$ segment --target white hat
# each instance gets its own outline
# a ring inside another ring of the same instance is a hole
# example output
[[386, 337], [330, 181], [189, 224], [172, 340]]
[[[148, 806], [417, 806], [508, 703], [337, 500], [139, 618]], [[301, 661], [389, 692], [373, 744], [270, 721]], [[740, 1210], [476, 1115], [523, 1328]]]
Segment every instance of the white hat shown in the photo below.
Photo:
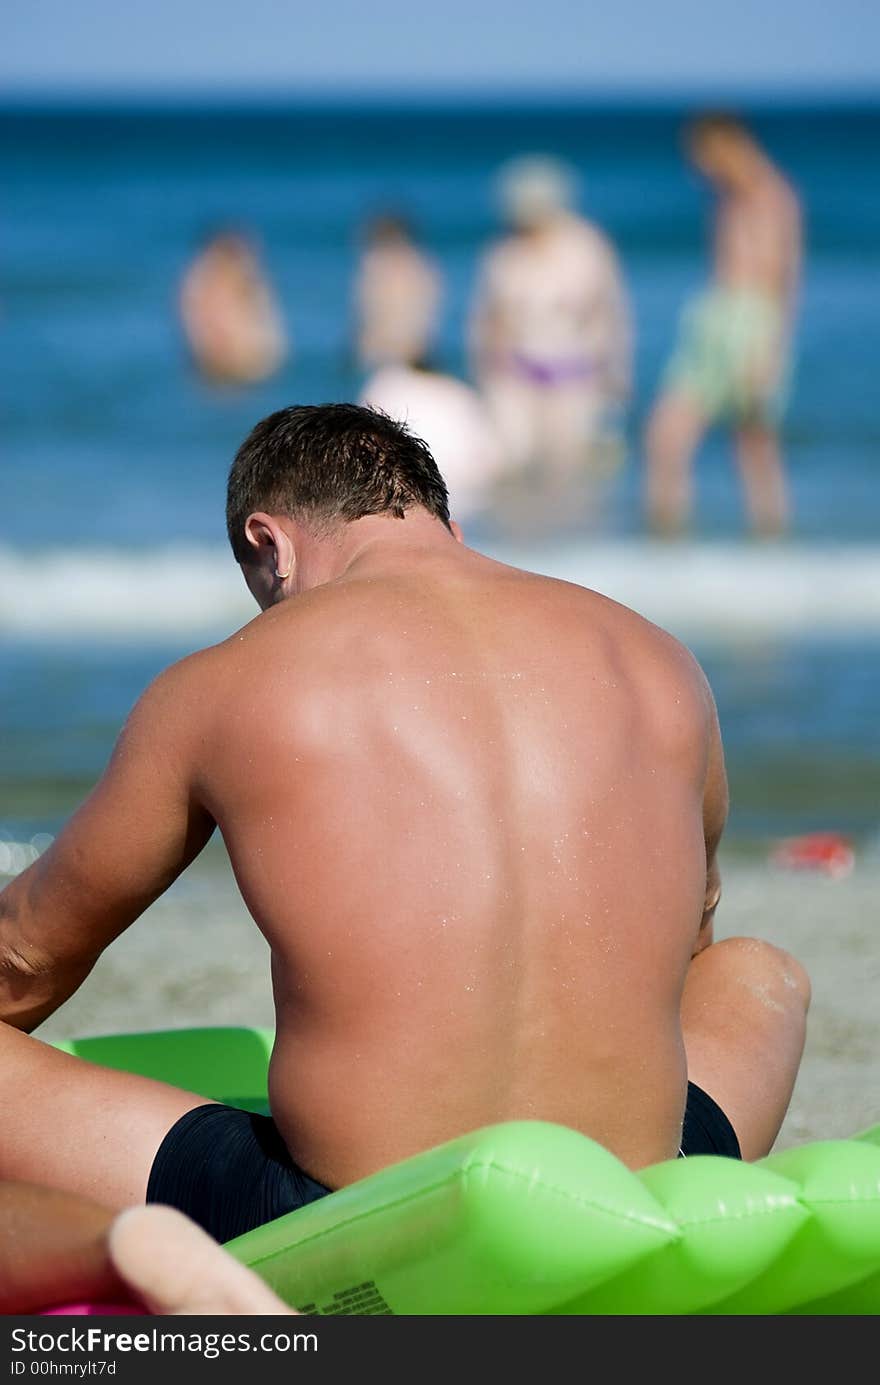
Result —
[[515, 225], [533, 225], [564, 210], [571, 209], [577, 197], [577, 176], [573, 170], [561, 162], [548, 156], [532, 155], [518, 158], [503, 165], [497, 176], [496, 189], [503, 213]]

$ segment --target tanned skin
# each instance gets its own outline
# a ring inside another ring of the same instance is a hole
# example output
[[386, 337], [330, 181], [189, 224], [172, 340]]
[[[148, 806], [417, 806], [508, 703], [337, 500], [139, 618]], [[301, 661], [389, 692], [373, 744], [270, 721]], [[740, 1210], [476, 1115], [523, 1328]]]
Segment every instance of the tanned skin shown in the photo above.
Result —
[[767, 1151], [784, 1117], [802, 1047], [807, 983], [793, 958], [753, 939], [710, 943], [720, 885], [717, 852], [727, 813], [727, 785], [716, 709], [704, 674], [686, 647], [639, 615], [592, 590], [497, 563], [466, 546], [442, 521], [413, 506], [404, 517], [368, 516], [319, 535], [288, 515], [251, 514], [244, 575], [263, 612], [228, 640], [186, 658], [159, 675], [132, 710], [104, 776], [49, 849], [0, 895], [0, 1102], [15, 1113], [0, 1136], [0, 1177], [28, 1177], [121, 1207], [143, 1199], [151, 1161], [168, 1128], [203, 1097], [90, 1065], [27, 1036], [77, 989], [108, 945], [172, 883], [219, 828], [248, 908], [270, 947], [278, 1032], [270, 1072], [271, 1111], [295, 1161], [332, 1189], [477, 1127], [520, 1118], [559, 1122], [598, 1140], [633, 1169], [677, 1155], [689, 1072], [729, 1113], [748, 1158]]
[[169, 1206], [134, 1206], [116, 1215], [102, 1204], [80, 1196], [29, 1182], [0, 1181], [0, 1314], [33, 1314], [47, 1311], [66, 1312], [73, 1305], [89, 1304], [166, 1315], [295, 1315], [252, 1270], [242, 1265], [188, 1218]]

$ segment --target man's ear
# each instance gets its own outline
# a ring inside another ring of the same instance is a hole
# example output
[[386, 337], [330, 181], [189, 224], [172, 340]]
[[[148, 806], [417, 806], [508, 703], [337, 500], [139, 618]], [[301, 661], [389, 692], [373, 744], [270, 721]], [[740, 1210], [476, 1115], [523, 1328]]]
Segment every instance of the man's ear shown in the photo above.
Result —
[[464, 540], [463, 532], [459, 524], [455, 521], [450, 519], [450, 528], [453, 535], [458, 543], [463, 544]]
[[258, 511], [249, 515], [245, 521], [244, 528], [245, 539], [252, 550], [252, 559], [256, 560], [269, 556], [267, 550], [274, 547], [274, 527], [271, 518], [265, 514]]
[[253, 552], [254, 561], [271, 563], [276, 576], [283, 579], [290, 575], [294, 560], [293, 545], [289, 536], [277, 519], [264, 512], [254, 512], [248, 516], [244, 526], [245, 537]]

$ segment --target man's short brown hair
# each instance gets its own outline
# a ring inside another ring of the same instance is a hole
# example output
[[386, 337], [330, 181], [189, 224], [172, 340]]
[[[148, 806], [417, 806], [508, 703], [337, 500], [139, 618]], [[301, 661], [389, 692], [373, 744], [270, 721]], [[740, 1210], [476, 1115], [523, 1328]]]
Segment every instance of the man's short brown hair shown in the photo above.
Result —
[[250, 556], [244, 528], [248, 515], [258, 511], [294, 516], [323, 534], [338, 525], [369, 515], [386, 514], [401, 518], [412, 506], [420, 506], [449, 526], [448, 494], [445, 482], [427, 445], [400, 423], [378, 410], [347, 403], [291, 406], [261, 419], [239, 448], [229, 473], [226, 512], [228, 536], [236, 559], [241, 563]]

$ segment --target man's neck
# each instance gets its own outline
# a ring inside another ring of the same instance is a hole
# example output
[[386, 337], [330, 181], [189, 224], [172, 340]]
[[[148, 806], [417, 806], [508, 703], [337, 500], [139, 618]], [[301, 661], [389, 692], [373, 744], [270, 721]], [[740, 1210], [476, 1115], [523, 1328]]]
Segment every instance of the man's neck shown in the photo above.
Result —
[[457, 544], [454, 536], [441, 521], [422, 509], [412, 509], [402, 519], [385, 515], [367, 516], [343, 525], [323, 539], [304, 530], [297, 546], [296, 577], [293, 594], [300, 594], [331, 582], [341, 582], [411, 565], [415, 555], [451, 550]]

